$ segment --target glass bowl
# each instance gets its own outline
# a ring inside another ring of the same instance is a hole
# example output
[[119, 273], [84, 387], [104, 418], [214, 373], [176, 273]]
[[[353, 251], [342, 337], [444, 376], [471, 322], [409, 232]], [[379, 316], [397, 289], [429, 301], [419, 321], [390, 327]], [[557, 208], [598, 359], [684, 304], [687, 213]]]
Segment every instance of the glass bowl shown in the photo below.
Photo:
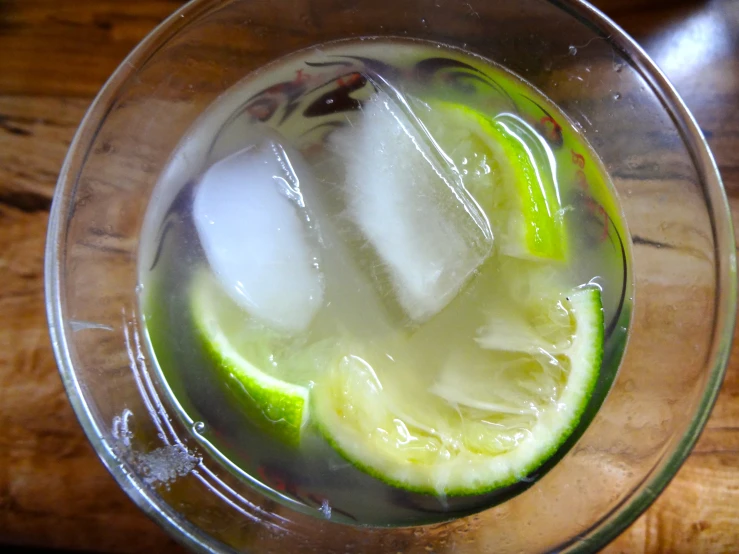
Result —
[[[597, 550], [617, 535], [655, 500], [688, 455], [707, 419], [721, 383], [732, 338], [736, 308], [735, 246], [727, 203], [717, 169], [697, 125], [669, 82], [635, 42], [595, 8], [579, 0], [520, 0], [516, 2], [414, 0], [396, 4], [382, 0], [280, 0], [195, 0], [180, 9], [150, 34], [120, 66], [92, 104], [72, 144], [59, 179], [50, 220], [46, 257], [47, 311], [57, 362], [72, 405], [100, 458], [130, 497], [179, 541], [196, 551], [307, 552], [576, 552]], [[251, 72], [288, 53], [331, 40], [367, 36], [419, 38], [461, 47], [505, 66], [539, 88], [567, 114], [601, 157], [619, 194], [633, 247], [631, 327], [620, 371], [590, 426], [552, 470], [521, 494], [476, 515], [436, 525], [396, 528], [350, 526], [297, 513], [263, 496], [198, 445], [192, 430], [178, 417], [146, 349], [139, 315], [137, 257], [144, 214], [167, 160], [192, 123], [220, 95]]]

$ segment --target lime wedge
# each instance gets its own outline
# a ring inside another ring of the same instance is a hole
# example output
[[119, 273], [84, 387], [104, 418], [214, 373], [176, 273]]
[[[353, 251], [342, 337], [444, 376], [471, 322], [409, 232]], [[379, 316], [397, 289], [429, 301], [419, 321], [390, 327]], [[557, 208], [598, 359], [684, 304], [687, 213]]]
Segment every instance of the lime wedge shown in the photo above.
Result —
[[478, 330], [477, 345], [448, 360], [437, 375], [382, 366], [369, 364], [369, 356], [347, 355], [332, 366], [312, 390], [312, 418], [330, 444], [355, 466], [391, 485], [411, 491], [451, 496], [478, 495], [518, 482], [537, 469], [556, 452], [578, 425], [599, 376], [603, 348], [603, 316], [599, 289], [588, 287], [546, 300], [538, 299], [530, 310], [519, 310], [521, 321], [512, 324], [525, 334], [521, 339], [511, 341], [511, 334], [498, 327], [496, 318]]
[[255, 323], [246, 312], [229, 297], [210, 273], [203, 270], [196, 275], [191, 284], [190, 295], [190, 307], [197, 335], [201, 342], [204, 353], [219, 374], [224, 384], [250, 419], [267, 433], [290, 445], [297, 445], [308, 418], [309, 405], [308, 401], [309, 391], [307, 387], [285, 381], [260, 368], [266, 368], [270, 353], [279, 341], [279, 336]]
[[425, 104], [416, 113], [430, 136], [453, 164], [468, 189], [488, 215], [501, 251], [507, 255], [527, 259], [563, 260], [566, 255], [566, 240], [553, 157], [547, 145], [527, 122], [512, 114], [502, 114], [492, 119], [469, 107], [449, 102], [434, 101]]

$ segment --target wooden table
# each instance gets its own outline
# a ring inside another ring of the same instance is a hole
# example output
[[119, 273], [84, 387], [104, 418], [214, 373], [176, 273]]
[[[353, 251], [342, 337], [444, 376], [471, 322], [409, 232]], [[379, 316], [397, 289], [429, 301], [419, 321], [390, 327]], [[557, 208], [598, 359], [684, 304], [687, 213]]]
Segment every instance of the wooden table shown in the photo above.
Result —
[[[99, 462], [72, 413], [59, 379], [47, 334], [43, 292], [43, 254], [47, 218], [57, 175], [71, 138], [93, 95], [129, 50], [158, 22], [182, 4], [182, 0], [0, 0], [0, 543], [107, 552], [181, 552], [179, 547], [132, 505]], [[642, 44], [673, 81], [700, 124], [719, 163], [735, 217], [739, 218], [739, 1], [721, 0], [639, 9], [640, 0], [602, 0], [601, 5]], [[718, 404], [693, 454], [660, 499], [605, 552], [736, 552], [739, 547], [739, 349], [736, 345]]]

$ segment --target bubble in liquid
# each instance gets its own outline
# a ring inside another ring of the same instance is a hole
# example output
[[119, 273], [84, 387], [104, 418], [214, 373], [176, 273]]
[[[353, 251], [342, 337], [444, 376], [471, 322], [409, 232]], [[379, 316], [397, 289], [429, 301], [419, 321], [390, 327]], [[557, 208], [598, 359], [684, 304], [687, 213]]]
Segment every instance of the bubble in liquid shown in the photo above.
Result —
[[577, 47], [573, 45], [570, 45], [569, 48], [569, 55], [574, 56], [577, 54]]
[[193, 424], [192, 429], [196, 434], [201, 434], [205, 432], [206, 428], [206, 426], [204, 422], [198, 421]]
[[332, 510], [328, 500], [323, 499], [320, 509], [320, 510], [326, 519], [330, 519], [332, 514]]
[[613, 99], [616, 101], [620, 100], [622, 97], [621, 93], [618, 93], [618, 92], [613, 95]]

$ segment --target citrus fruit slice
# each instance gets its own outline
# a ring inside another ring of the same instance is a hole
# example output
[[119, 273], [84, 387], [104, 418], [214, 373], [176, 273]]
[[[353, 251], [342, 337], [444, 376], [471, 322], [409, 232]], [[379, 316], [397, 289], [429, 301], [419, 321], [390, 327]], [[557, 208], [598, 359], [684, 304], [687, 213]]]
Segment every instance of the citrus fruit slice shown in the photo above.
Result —
[[[195, 330], [207, 359], [219, 374], [223, 383], [252, 421], [271, 435], [290, 445], [295, 445], [299, 443], [302, 430], [308, 419], [309, 405], [308, 401], [309, 393], [307, 386], [292, 383], [279, 378], [267, 371], [273, 352], [279, 348], [280, 336], [256, 324], [245, 311], [231, 299], [209, 272], [203, 270], [196, 274], [191, 284], [190, 295], [190, 308]], [[308, 356], [309, 349], [304, 354]]]
[[415, 492], [452, 496], [481, 494], [518, 482], [549, 459], [577, 427], [599, 376], [603, 347], [603, 316], [599, 289], [586, 287], [565, 296], [538, 301], [530, 310], [519, 310], [520, 321], [511, 324], [527, 332], [517, 342], [497, 326], [497, 318], [479, 329], [476, 345], [470, 345], [469, 351], [450, 356], [436, 375], [383, 366], [379, 356], [347, 355], [327, 370], [325, 377], [317, 382], [311, 393], [312, 418], [330, 444], [350, 462], [386, 483]]
[[423, 104], [415, 112], [431, 138], [445, 154], [463, 180], [465, 186], [487, 213], [501, 252], [518, 258], [561, 260], [566, 256], [566, 240], [553, 156], [548, 146], [527, 122], [513, 114], [502, 114], [492, 119], [469, 107], [449, 102], [435, 101]]

